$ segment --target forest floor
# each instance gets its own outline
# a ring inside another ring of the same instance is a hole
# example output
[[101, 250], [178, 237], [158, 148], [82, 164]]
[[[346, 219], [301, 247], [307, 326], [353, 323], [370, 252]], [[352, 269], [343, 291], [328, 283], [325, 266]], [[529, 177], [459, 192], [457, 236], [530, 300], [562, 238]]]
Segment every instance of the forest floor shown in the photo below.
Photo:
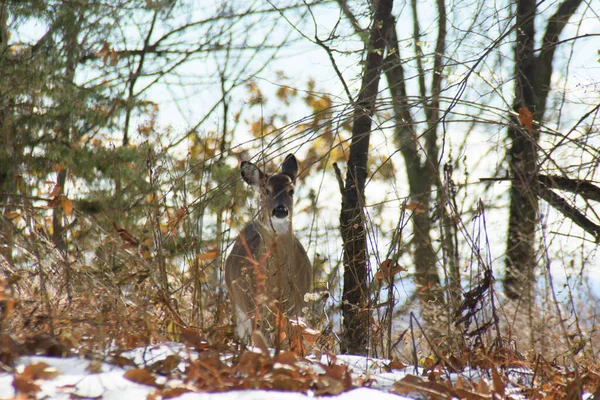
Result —
[[[525, 362], [500, 363], [487, 356], [489, 366], [467, 367], [458, 372], [440, 363], [423, 367], [405, 366], [401, 362], [359, 356], [323, 354], [318, 357], [311, 355], [303, 357], [291, 352], [282, 352], [277, 355], [254, 349], [228, 353], [207, 344], [191, 346], [173, 342], [158, 344], [122, 352], [80, 355], [71, 353], [54, 339], [43, 334], [23, 343], [18, 343], [5, 336], [1, 344], [1, 355], [5, 372], [0, 373], [0, 399], [82, 399], [164, 399], [168, 398], [228, 400], [233, 399], [275, 399], [292, 400], [306, 398], [327, 398], [345, 400], [363, 399], [376, 400], [399, 399], [436, 399], [549, 398], [553, 399], [598, 398], [585, 391], [598, 392], [598, 377], [590, 367], [587, 371], [546, 366], [540, 363], [534, 368]], [[67, 356], [56, 357], [57, 352]]]

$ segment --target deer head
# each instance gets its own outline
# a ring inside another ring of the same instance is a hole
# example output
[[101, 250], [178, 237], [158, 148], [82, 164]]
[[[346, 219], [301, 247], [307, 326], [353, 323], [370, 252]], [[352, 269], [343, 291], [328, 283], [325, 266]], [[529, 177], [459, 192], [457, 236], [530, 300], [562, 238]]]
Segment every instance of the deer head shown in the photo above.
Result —
[[281, 172], [276, 174], [270, 175], [263, 173], [255, 164], [245, 161], [241, 163], [241, 176], [248, 184], [257, 187], [259, 195], [261, 207], [261, 221], [279, 234], [291, 233], [292, 227], [293, 205], [293, 199], [295, 187], [295, 182], [298, 170], [298, 164], [294, 155], [290, 154], [286, 156], [281, 168]]

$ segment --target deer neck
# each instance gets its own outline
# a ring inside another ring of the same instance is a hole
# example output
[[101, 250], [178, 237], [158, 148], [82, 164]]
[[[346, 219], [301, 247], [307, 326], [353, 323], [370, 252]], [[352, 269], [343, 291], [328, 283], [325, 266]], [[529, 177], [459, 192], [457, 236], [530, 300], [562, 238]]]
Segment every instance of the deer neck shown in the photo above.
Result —
[[275, 230], [277, 226], [269, 219], [260, 221], [260, 234], [266, 249], [268, 249], [276, 259], [281, 259], [285, 253], [285, 259], [289, 260], [291, 256], [294, 257], [295, 243], [295, 237], [291, 226], [291, 222], [290, 220], [288, 230], [279, 232]]
[[261, 219], [261, 223], [265, 229], [274, 235], [279, 237], [280, 239], [293, 238], [292, 222], [292, 218], [290, 217], [284, 219], [272, 218], [269, 214], [265, 213]]
[[276, 218], [271, 216], [269, 212], [264, 211], [261, 216], [261, 222], [263, 226], [264, 226], [273, 233], [281, 237], [289, 236], [293, 236], [292, 223], [292, 219], [290, 215], [286, 218]]
[[283, 237], [292, 235], [292, 223], [291, 218], [282, 219], [274, 218], [270, 218], [270, 226], [274, 231], [277, 235]]

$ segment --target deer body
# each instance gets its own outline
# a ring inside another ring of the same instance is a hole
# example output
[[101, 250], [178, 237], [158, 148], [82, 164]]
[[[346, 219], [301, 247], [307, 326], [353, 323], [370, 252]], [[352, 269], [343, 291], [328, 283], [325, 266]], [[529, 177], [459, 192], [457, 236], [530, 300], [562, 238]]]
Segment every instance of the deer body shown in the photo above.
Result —
[[242, 178], [249, 184], [258, 188], [260, 200], [260, 220], [251, 222], [240, 232], [226, 261], [225, 268], [225, 278], [228, 290], [237, 313], [237, 335], [243, 342], [248, 342], [253, 329], [265, 330], [274, 328], [274, 317], [278, 312], [288, 317], [301, 316], [304, 305], [304, 296], [310, 289], [312, 278], [312, 268], [305, 250], [293, 233], [292, 224], [294, 186], [298, 170], [298, 165], [294, 155], [288, 155], [282, 165], [281, 173], [270, 175], [264, 174], [253, 163], [243, 162], [241, 168]]

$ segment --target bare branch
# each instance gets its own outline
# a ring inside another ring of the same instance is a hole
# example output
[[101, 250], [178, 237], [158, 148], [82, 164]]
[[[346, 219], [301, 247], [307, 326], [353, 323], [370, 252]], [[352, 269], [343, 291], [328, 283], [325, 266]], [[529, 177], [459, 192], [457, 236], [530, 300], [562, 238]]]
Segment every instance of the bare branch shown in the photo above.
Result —
[[542, 186], [540, 186], [536, 191], [536, 193], [540, 198], [544, 200], [554, 208], [568, 218], [587, 232], [594, 236], [597, 242], [600, 240], [600, 226], [591, 221], [576, 208], [572, 206], [561, 197], [552, 191]]
[[582, 0], [565, 0], [559, 7], [555, 14], [549, 20], [543, 40], [541, 50], [535, 61], [536, 69], [536, 82], [535, 86], [536, 92], [536, 99], [539, 113], [543, 116], [546, 106], [546, 100], [550, 87], [550, 82], [553, 70], [552, 64], [559, 37], [561, 33], [571, 17], [582, 2]]
[[597, 186], [588, 181], [568, 178], [568, 177], [552, 175], [538, 175], [538, 181], [547, 188], [552, 188], [574, 193], [581, 196], [586, 199], [600, 202], [600, 187]]

